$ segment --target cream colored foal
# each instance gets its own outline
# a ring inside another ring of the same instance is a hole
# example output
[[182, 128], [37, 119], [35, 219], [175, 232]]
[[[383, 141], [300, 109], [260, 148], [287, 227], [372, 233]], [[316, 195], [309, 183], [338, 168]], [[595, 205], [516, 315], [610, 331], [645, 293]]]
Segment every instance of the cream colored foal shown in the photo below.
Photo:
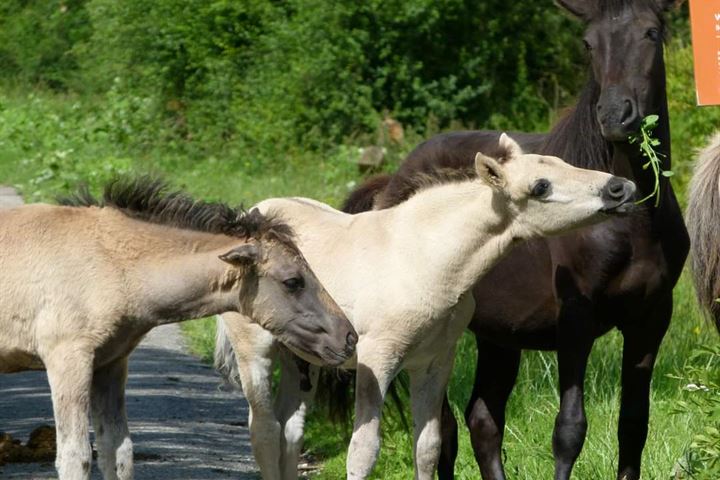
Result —
[[[635, 188], [632, 182], [601, 172], [575, 168], [554, 157], [523, 154], [516, 142], [503, 134], [499, 145], [505, 153], [498, 161], [477, 153], [474, 174], [467, 178], [427, 186], [404, 203], [389, 209], [349, 215], [312, 200], [298, 198], [265, 200], [258, 205], [259, 210], [277, 215], [289, 222], [297, 234], [298, 245], [319, 278], [349, 318], [359, 334], [356, 357], [342, 366], [357, 369], [354, 429], [347, 456], [347, 477], [354, 480], [368, 477], [379, 455], [381, 410], [389, 384], [402, 368], [409, 373], [413, 422], [415, 478], [432, 479], [439, 457], [441, 404], [454, 360], [455, 347], [475, 308], [470, 289], [516, 242], [543, 235], [554, 235], [601, 220], [627, 208]], [[254, 452], [265, 479], [296, 478], [305, 411], [314, 389], [300, 383], [297, 363], [281, 350], [272, 335], [239, 314], [224, 314], [219, 324], [216, 364], [232, 365], [232, 348], [235, 352], [242, 385], [251, 407], [251, 436]], [[280, 353], [283, 372], [278, 400], [274, 407], [270, 386], [273, 358]], [[313, 388], [317, 375], [313, 368], [309, 378]]]

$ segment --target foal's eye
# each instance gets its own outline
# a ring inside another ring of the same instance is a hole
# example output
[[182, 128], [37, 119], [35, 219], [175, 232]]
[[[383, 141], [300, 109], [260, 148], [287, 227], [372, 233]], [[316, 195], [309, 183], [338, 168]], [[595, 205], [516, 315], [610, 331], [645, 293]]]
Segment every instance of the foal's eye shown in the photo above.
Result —
[[531, 196], [539, 198], [545, 196], [549, 192], [551, 184], [547, 179], [541, 179], [536, 182], [531, 191]]
[[295, 292], [301, 290], [304, 286], [304, 281], [302, 277], [292, 277], [282, 282], [289, 292]]
[[650, 40], [654, 42], [658, 42], [660, 40], [661, 34], [660, 36], [660, 31], [656, 28], [651, 28], [647, 30], [646, 35]]

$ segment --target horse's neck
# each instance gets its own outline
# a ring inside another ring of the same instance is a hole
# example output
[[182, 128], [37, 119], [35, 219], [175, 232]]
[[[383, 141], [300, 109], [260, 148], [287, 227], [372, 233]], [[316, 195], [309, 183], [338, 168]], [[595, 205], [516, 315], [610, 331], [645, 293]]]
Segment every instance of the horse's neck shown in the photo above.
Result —
[[[166, 323], [201, 317], [234, 309], [237, 304], [237, 288], [227, 288], [229, 284], [240, 280], [228, 277], [229, 265], [217, 258], [238, 244], [239, 240], [224, 236], [147, 224], [143, 222], [132, 221], [135, 230], [129, 238], [140, 240], [143, 245], [136, 245], [132, 257], [123, 261], [123, 267], [126, 285], [129, 295], [130, 310], [136, 317], [153, 326]], [[127, 243], [118, 238], [120, 244], [127, 248]]]
[[[517, 226], [512, 222], [512, 216], [505, 203], [496, 199], [493, 190], [479, 181], [475, 180], [437, 186], [420, 192], [405, 202], [387, 211], [391, 219], [389, 227], [394, 237], [396, 255], [400, 255], [407, 264], [407, 271], [412, 273], [414, 281], [428, 292], [441, 291], [455, 300], [473, 286], [479, 277], [490, 269], [510, 247]], [[416, 267], [422, 263], [422, 270]]]

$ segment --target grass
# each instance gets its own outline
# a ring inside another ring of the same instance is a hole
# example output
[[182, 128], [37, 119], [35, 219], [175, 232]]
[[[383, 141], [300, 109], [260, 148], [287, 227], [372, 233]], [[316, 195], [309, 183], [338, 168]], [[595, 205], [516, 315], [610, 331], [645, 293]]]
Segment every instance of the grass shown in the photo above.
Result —
[[[200, 197], [249, 205], [267, 196], [304, 195], [337, 205], [361, 177], [350, 160], [355, 153], [353, 146], [341, 146], [321, 157], [299, 151], [281, 152], [273, 162], [258, 162], [245, 153], [194, 150], [161, 137], [164, 132], [147, 128], [136, 119], [143, 105], [126, 99], [105, 100], [0, 89], [0, 183], [15, 185], [29, 201], [45, 201], [71, 190], [81, 181], [86, 181], [96, 191], [103, 182], [119, 173], [156, 173]], [[699, 314], [689, 280], [685, 274], [675, 292], [675, 314], [658, 359], [652, 394], [650, 434], [643, 461], [644, 479], [671, 479], [678, 460], [684, 456], [695, 434], [701, 431], [706, 419], [693, 408], [674, 413], [689, 394], [682, 381], [672, 377], [683, 369], [697, 347], [718, 341], [715, 333]], [[508, 407], [508, 420], [504, 452], [510, 479], [552, 478], [551, 432], [558, 405], [556, 360], [553, 353], [525, 352], [519, 377]], [[617, 457], [616, 426], [619, 400], [619, 373], [622, 339], [615, 331], [598, 340], [591, 356], [586, 379], [586, 404], [590, 431], [575, 470], [574, 478], [607, 478], [614, 475]], [[688, 45], [672, 45], [668, 53], [669, 94], [673, 128], [674, 184], [683, 191], [690, 172], [693, 148], [701, 145], [720, 119], [720, 109], [700, 111], [692, 106], [691, 57]], [[458, 478], [478, 478], [467, 432], [462, 425], [462, 415], [474, 374], [474, 341], [467, 335], [462, 338], [450, 388], [451, 401], [461, 425], [459, 457], [456, 470]], [[324, 460], [325, 467], [317, 476], [318, 480], [343, 477], [347, 434], [314, 414], [308, 425], [306, 446]], [[407, 478], [412, 467], [410, 436], [395, 421], [386, 421], [383, 430], [383, 450], [373, 478]], [[212, 356], [214, 325], [212, 318], [182, 324], [192, 349], [207, 361]], [[391, 170], [406, 150], [391, 151]], [[405, 150], [417, 142], [410, 138]]]

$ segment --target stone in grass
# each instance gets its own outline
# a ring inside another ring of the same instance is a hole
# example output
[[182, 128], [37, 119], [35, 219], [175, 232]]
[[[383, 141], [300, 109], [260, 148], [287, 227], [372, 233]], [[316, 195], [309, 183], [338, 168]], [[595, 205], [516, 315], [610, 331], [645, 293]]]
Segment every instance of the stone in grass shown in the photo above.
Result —
[[385, 158], [386, 150], [384, 147], [374, 146], [363, 147], [358, 149], [360, 155], [357, 159], [357, 163], [360, 170], [363, 171], [376, 169], [382, 166]]

